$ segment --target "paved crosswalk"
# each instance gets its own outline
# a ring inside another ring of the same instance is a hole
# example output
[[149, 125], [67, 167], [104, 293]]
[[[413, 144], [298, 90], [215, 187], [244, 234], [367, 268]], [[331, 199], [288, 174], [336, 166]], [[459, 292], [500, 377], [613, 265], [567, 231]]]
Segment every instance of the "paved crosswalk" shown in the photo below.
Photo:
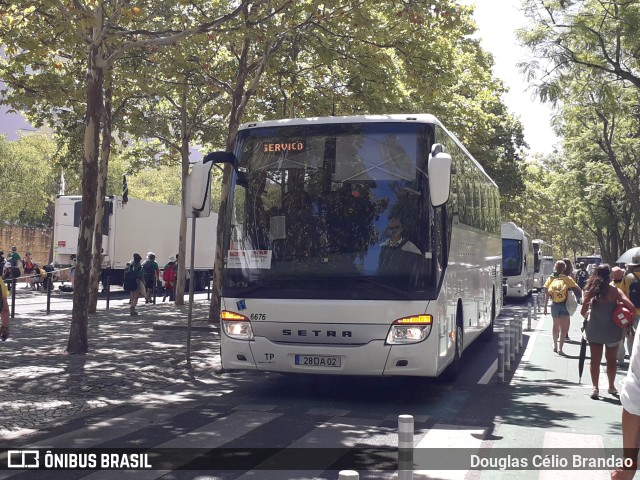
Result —
[[[93, 451], [125, 448], [169, 452], [174, 450], [188, 453], [168, 468], [121, 471], [106, 470], [46, 471], [8, 470], [0, 471], [0, 479], [24, 480], [34, 478], [58, 479], [109, 480], [114, 478], [142, 480], [170, 479], [293, 480], [337, 479], [339, 470], [348, 468], [341, 463], [349, 452], [360, 452], [365, 458], [354, 468], [360, 472], [362, 479], [396, 480], [398, 430], [397, 417], [385, 415], [362, 417], [355, 410], [323, 408], [293, 411], [274, 405], [209, 406], [202, 404], [161, 408], [123, 407], [102, 416], [83, 418], [75, 424], [58, 426], [21, 445], [20, 449], [98, 449]], [[426, 414], [415, 417], [415, 446], [413, 479], [465, 480], [476, 479], [489, 480], [515, 477], [515, 471], [477, 471], [454, 464], [459, 458], [488, 451], [493, 447], [501, 448], [495, 432], [486, 425], [464, 425], [450, 422], [442, 423]], [[603, 449], [602, 436], [546, 431], [540, 432], [540, 447], [551, 449], [568, 446]], [[219, 449], [236, 455], [246, 453], [246, 464], [212, 464], [205, 470], [182, 469], [189, 463], [189, 450], [197, 452]], [[528, 470], [517, 473], [518, 480], [533, 479], [539, 480], [576, 478], [576, 472], [568, 470]], [[427, 469], [428, 465], [421, 464], [428, 449], [436, 449], [438, 466], [453, 464], [450, 468]], [[588, 480], [606, 480], [608, 471], [579, 471], [580, 478]], [[300, 469], [298, 455], [311, 454], [311, 465]], [[255, 452], [268, 452], [266, 457]], [[365, 465], [368, 460], [374, 470]]]

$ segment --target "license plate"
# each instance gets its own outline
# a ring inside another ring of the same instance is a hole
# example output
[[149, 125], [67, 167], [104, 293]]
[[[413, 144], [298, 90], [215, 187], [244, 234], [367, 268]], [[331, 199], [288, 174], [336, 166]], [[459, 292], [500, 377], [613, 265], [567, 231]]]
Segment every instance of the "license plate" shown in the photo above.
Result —
[[310, 355], [295, 355], [295, 364], [300, 366], [321, 367], [341, 367], [341, 356], [332, 356]]

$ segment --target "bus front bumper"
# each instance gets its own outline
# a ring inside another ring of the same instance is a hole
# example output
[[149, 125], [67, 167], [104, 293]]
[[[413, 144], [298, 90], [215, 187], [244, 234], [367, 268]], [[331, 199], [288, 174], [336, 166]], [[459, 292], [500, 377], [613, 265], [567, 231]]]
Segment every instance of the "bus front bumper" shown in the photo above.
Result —
[[428, 362], [424, 342], [408, 345], [386, 345], [384, 341], [376, 340], [363, 345], [342, 345], [336, 346], [305, 344], [288, 345], [284, 344], [276, 344], [263, 337], [257, 337], [252, 341], [230, 339], [223, 334], [222, 345], [222, 367], [226, 370], [253, 370], [292, 373], [374, 376], [388, 375], [393, 376], [435, 376], [439, 373], [437, 362]]

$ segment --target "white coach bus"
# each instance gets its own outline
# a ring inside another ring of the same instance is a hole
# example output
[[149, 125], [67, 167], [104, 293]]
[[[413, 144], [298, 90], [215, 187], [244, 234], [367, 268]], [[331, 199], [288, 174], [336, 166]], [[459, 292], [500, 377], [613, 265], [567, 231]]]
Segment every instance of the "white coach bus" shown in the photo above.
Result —
[[529, 235], [523, 229], [512, 222], [503, 222], [501, 227], [502, 241], [502, 266], [504, 293], [504, 297], [516, 297], [521, 298], [531, 295], [534, 287], [534, 256], [533, 243]]
[[205, 162], [232, 163], [235, 170], [229, 201], [223, 243], [223, 277], [221, 326], [222, 368], [321, 374], [435, 376], [456, 374], [462, 352], [479, 337], [491, 338], [494, 320], [502, 307], [499, 189], [462, 145], [433, 115], [417, 115], [359, 116], [278, 120], [243, 124], [237, 136], [235, 155], [216, 152], [205, 157]]
[[534, 259], [534, 270], [533, 287], [535, 290], [539, 290], [543, 287], [547, 277], [543, 270], [543, 259], [552, 256], [552, 250], [549, 244], [540, 239], [532, 240]]

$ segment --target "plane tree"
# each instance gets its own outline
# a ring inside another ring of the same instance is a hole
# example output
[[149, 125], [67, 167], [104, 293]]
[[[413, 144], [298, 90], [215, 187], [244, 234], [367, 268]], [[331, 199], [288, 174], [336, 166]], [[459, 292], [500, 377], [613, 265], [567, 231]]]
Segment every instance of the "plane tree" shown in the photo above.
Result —
[[[586, 135], [600, 153], [597, 157], [611, 165], [635, 217], [640, 219], [640, 200], [637, 189], [633, 184], [636, 146], [637, 123], [630, 128], [624, 124], [637, 122], [637, 99], [640, 88], [640, 39], [637, 34], [640, 23], [640, 15], [635, 2], [612, 0], [551, 1], [525, 0], [524, 5], [526, 14], [531, 21], [530, 26], [520, 32], [521, 41], [531, 49], [536, 59], [521, 65], [533, 81], [542, 100], [565, 106], [565, 114], [570, 116], [573, 105], [590, 105], [589, 112], [581, 110], [572, 122], [572, 134], [583, 140]], [[583, 114], [588, 115], [582, 122], [578, 117]], [[569, 141], [568, 146], [572, 147], [576, 144]]]
[[[89, 289], [98, 188], [100, 154], [108, 161], [111, 133], [111, 121], [110, 94], [112, 73], [118, 61], [126, 52], [152, 45], [160, 47], [173, 44], [192, 35], [210, 30], [231, 21], [239, 13], [241, 5], [229, 6], [228, 2], [217, 2], [143, 1], [133, 5], [129, 0], [98, 1], [94, 0], [66, 2], [55, 0], [36, 2], [25, 0], [14, 2], [6, 8], [0, 20], [0, 36], [6, 53], [1, 74], [8, 87], [5, 103], [28, 105], [29, 88], [36, 80], [40, 89], [47, 87], [43, 79], [65, 69], [64, 59], [83, 59], [85, 76], [74, 83], [66, 83], [66, 89], [84, 91], [85, 105], [82, 164], [84, 187], [78, 247], [78, 258], [71, 327], [67, 349], [69, 353], [85, 354], [88, 350], [87, 326], [89, 309]], [[106, 141], [101, 152], [101, 138]], [[51, 65], [52, 57], [58, 62]], [[105, 79], [107, 92], [105, 103]]]

